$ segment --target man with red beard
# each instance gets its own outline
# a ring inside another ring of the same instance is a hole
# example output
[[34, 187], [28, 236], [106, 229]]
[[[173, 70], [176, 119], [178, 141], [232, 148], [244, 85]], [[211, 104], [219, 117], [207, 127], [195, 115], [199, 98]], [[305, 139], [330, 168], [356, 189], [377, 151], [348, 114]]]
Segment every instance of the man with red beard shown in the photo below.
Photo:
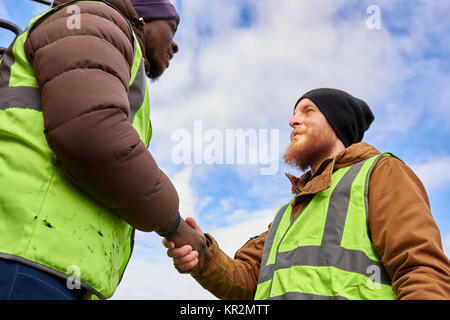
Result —
[[[221, 299], [450, 299], [450, 263], [442, 248], [440, 233], [431, 213], [427, 194], [422, 184], [410, 168], [392, 154], [382, 154], [375, 148], [362, 141], [364, 133], [375, 118], [365, 102], [343, 91], [334, 89], [317, 89], [304, 94], [297, 102], [289, 124], [292, 128], [291, 142], [284, 155], [286, 163], [304, 171], [311, 169], [299, 178], [287, 174], [292, 184], [293, 199], [279, 208], [268, 231], [251, 239], [238, 251], [233, 259], [225, 254], [211, 235], [205, 234], [211, 255], [203, 265], [199, 263], [198, 253], [188, 246], [175, 249], [173, 242], [163, 241], [179, 272], [188, 272], [206, 289]], [[186, 218], [187, 222], [203, 235], [201, 230], [192, 218]]]

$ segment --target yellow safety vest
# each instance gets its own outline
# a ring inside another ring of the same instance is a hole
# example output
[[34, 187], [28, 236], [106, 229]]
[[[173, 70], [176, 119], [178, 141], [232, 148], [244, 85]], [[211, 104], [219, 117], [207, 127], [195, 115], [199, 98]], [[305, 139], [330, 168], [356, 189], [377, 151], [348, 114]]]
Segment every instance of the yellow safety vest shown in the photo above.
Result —
[[[73, 1], [49, 10], [31, 20], [27, 30], [18, 37], [14, 43], [5, 53], [0, 64], [0, 258], [17, 261], [48, 272], [63, 278], [80, 276], [81, 286], [93, 292], [100, 298], [108, 298], [113, 295], [126, 267], [132, 252], [134, 237], [134, 229], [114, 212], [80, 190], [65, 178], [64, 174], [47, 142], [44, 132], [44, 122], [39, 88], [32, 66], [25, 55], [24, 44], [34, 25], [59, 10], [78, 1]], [[130, 105], [129, 119], [144, 143], [147, 147], [151, 137], [150, 110], [149, 97], [142, 53], [136, 37], [134, 36], [134, 59], [131, 71], [128, 97]], [[102, 1], [92, 1], [106, 5], [110, 5]]]
[[373, 246], [368, 226], [368, 183], [371, 170], [382, 155], [370, 158], [350, 166], [336, 170], [332, 175], [332, 182], [330, 187], [316, 194], [293, 221], [291, 217], [292, 207], [290, 202], [281, 207], [277, 213], [265, 242], [255, 299], [357, 299], [396, 299], [396, 294], [392, 291], [391, 282]]

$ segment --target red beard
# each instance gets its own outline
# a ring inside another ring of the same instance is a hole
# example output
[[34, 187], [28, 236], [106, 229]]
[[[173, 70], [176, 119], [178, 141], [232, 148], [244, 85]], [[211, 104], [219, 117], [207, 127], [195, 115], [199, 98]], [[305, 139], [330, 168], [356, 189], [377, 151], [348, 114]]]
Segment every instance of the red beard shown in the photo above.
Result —
[[314, 129], [309, 129], [305, 131], [298, 131], [302, 133], [293, 140], [286, 150], [283, 156], [285, 163], [293, 167], [304, 171], [314, 163], [321, 159], [324, 160], [329, 155], [334, 143], [334, 133], [331, 128], [318, 128]]

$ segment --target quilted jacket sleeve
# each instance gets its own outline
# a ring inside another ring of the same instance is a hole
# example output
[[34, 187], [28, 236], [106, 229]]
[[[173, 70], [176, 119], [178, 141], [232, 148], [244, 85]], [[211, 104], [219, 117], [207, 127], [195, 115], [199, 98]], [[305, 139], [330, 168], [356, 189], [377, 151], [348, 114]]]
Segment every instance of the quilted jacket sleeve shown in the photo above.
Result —
[[428, 197], [423, 184], [411, 169], [401, 161], [393, 157], [387, 157], [379, 161], [373, 171], [369, 187], [369, 222], [373, 243], [392, 281], [392, 285], [400, 300], [423, 300], [450, 299], [450, 262], [443, 250], [439, 229], [432, 215]]
[[64, 7], [47, 18], [32, 30], [25, 45], [27, 56], [33, 67], [40, 87], [44, 117], [45, 132], [48, 143], [73, 183], [100, 202], [108, 206], [134, 227], [143, 231], [168, 232], [176, 219], [179, 202], [177, 192], [167, 176], [161, 171], [136, 131], [127, 119], [130, 111], [127, 93], [131, 67], [133, 60], [133, 36], [127, 21], [119, 12], [105, 4], [92, 2], [79, 2], [79, 28], [69, 28], [67, 21], [73, 11], [69, 11]]

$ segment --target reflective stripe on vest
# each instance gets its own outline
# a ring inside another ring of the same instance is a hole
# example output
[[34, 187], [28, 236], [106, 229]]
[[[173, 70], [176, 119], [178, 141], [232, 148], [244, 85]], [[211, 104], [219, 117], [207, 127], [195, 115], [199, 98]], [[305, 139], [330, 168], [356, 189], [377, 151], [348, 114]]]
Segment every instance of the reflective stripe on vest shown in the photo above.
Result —
[[296, 217], [291, 221], [292, 206], [290, 201], [279, 209], [269, 231], [264, 247], [255, 299], [395, 299], [397, 295], [392, 291], [391, 282], [372, 244], [368, 227], [368, 208], [367, 197], [370, 172], [382, 154], [365, 160], [348, 167], [339, 169], [333, 173], [331, 186], [315, 195]]
[[[54, 154], [48, 145], [44, 132], [44, 121], [41, 104], [40, 90], [32, 67], [25, 54], [24, 44], [33, 25], [57, 11], [79, 1], [72, 1], [43, 13], [31, 19], [28, 28], [15, 41], [5, 53], [0, 63], [0, 188], [0, 258], [18, 261], [66, 279], [72, 279], [73, 284], [80, 280], [80, 285], [94, 293], [101, 298], [111, 298], [122, 277], [132, 252], [135, 230], [114, 212], [80, 190], [67, 179]], [[151, 136], [150, 107], [142, 51], [133, 32], [134, 61], [131, 69], [128, 96], [130, 111], [128, 118], [147, 147]], [[105, 5], [112, 6], [102, 1], [90, 1]]]

